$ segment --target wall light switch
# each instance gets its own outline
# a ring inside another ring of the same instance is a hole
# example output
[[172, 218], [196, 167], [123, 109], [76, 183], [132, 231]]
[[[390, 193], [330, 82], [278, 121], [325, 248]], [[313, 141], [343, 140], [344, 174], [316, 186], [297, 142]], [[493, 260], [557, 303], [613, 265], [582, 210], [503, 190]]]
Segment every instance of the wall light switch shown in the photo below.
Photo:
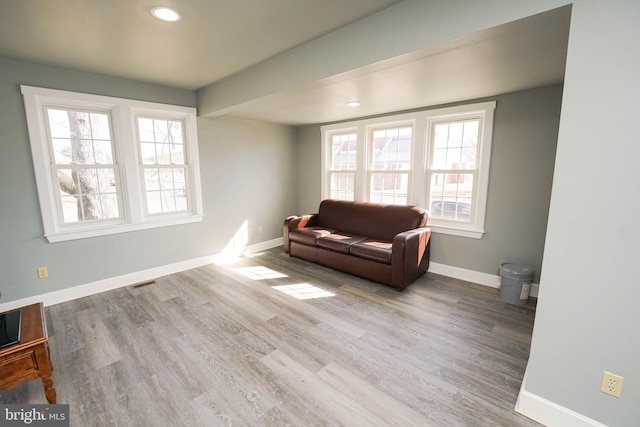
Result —
[[48, 271], [47, 267], [39, 267], [37, 270], [39, 279], [43, 279], [48, 277]]

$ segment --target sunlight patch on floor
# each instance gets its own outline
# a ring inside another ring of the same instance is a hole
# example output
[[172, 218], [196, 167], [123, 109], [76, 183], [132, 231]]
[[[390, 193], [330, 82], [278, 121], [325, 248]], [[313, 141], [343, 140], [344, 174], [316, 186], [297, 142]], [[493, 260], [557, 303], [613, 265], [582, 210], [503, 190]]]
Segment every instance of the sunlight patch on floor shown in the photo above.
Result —
[[335, 294], [307, 283], [302, 283], [298, 284], [287, 285], [277, 286], [273, 286], [272, 288], [294, 297], [301, 300], [308, 299], [321, 298], [335, 296]]
[[274, 270], [261, 266], [256, 266], [252, 267], [248, 267], [232, 269], [232, 271], [239, 273], [253, 280], [260, 280], [271, 279], [286, 278], [287, 276]]

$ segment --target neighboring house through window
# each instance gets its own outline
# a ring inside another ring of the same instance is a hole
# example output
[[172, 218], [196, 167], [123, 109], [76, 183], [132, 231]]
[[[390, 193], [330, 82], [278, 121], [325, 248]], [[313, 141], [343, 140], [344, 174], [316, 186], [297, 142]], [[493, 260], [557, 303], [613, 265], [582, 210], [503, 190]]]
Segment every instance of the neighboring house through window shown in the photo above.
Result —
[[327, 157], [328, 165], [328, 180], [330, 183], [330, 197], [334, 199], [353, 201], [355, 196], [354, 192], [355, 186], [355, 174], [357, 166], [357, 145], [356, 133], [350, 132], [343, 133], [331, 134], [329, 138], [328, 147], [331, 152]]
[[411, 204], [426, 207], [430, 212], [429, 223], [433, 231], [469, 237], [480, 238], [484, 232], [484, 224], [495, 101], [355, 121], [322, 127], [323, 141], [322, 197], [394, 204]]
[[197, 143], [195, 109], [184, 107], [32, 87], [22, 86], [45, 235], [49, 241], [54, 242], [192, 222], [202, 220], [202, 212]]

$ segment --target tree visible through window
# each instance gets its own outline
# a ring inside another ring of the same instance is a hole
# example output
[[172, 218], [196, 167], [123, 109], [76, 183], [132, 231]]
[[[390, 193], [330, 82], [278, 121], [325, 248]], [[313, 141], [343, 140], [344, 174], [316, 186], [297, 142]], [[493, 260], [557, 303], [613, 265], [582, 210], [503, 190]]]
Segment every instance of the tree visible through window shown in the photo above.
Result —
[[178, 121], [148, 118], [138, 118], [138, 127], [142, 166], [144, 171], [144, 179], [146, 195], [146, 206], [148, 214], [187, 211], [188, 207], [186, 196], [187, 191], [185, 155], [183, 143], [182, 122]]
[[331, 198], [336, 199], [354, 201], [355, 176], [355, 172], [357, 165], [357, 135], [353, 133], [332, 135], [331, 140], [330, 190]]
[[52, 167], [60, 190], [58, 200], [64, 224], [82, 221], [111, 219], [120, 217], [116, 181], [116, 177], [109, 115], [105, 113], [47, 108], [48, 128], [54, 163]]
[[24, 102], [45, 236], [51, 242], [56, 242], [202, 221], [202, 202], [199, 173], [196, 119], [195, 108], [25, 86], [21, 86]]
[[369, 201], [393, 204], [406, 204], [408, 199], [409, 183], [409, 172], [411, 168], [412, 127], [399, 127], [401, 128], [380, 129], [372, 131], [371, 146], [371, 165], [370, 192]]

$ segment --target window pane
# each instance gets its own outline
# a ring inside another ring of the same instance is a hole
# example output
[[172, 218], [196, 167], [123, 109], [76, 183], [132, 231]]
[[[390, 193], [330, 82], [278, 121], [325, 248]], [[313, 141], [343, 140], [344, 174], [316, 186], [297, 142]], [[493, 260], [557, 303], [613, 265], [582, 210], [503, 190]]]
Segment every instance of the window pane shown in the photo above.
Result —
[[408, 174], [404, 173], [372, 173], [370, 185], [370, 201], [375, 202], [391, 204], [407, 204], [408, 186]]
[[57, 175], [60, 191], [60, 204], [62, 212], [63, 224], [89, 220], [103, 220], [116, 218], [120, 217], [120, 210], [118, 205], [117, 188], [114, 181], [115, 169], [111, 168], [76, 168], [72, 169], [61, 169], [57, 171]]
[[409, 127], [391, 129], [377, 130], [373, 132], [372, 170], [410, 170], [411, 158], [412, 128]]
[[50, 134], [51, 138], [63, 138], [70, 139], [69, 120], [68, 115], [66, 111], [57, 109], [48, 109], [47, 112]]
[[183, 145], [179, 144], [173, 144], [171, 147], [171, 164], [178, 165], [184, 165], [185, 163], [185, 158], [183, 149]]
[[153, 120], [145, 118], [138, 118], [138, 133], [139, 141], [144, 142], [155, 142], [153, 127]]
[[158, 214], [164, 212], [162, 211], [161, 196], [161, 192], [157, 191], [147, 192], [147, 210], [148, 214]]
[[156, 143], [140, 143], [141, 153], [141, 159], [143, 164], [157, 164], [156, 153]]
[[70, 164], [72, 160], [72, 151], [71, 140], [67, 138], [52, 138], [52, 144], [54, 153], [54, 157], [53, 161], [57, 164]]
[[159, 174], [160, 188], [163, 189], [173, 189], [174, 185], [173, 180], [173, 171], [172, 169], [168, 169], [162, 168], [163, 169], [159, 169]]
[[445, 165], [445, 169], [451, 169], [458, 170], [459, 168], [461, 157], [461, 148], [449, 148], [447, 151], [447, 159]]
[[56, 109], [47, 109], [48, 124], [53, 152], [53, 159], [56, 164], [105, 164], [110, 165], [114, 163], [110, 126], [110, 116], [106, 113], [92, 112]]
[[162, 191], [161, 193], [162, 209], [163, 212], [176, 212], [175, 193], [172, 191]]
[[181, 194], [176, 196], [175, 200], [176, 204], [176, 211], [179, 212], [188, 211], [189, 207], [188, 205], [188, 201], [185, 194]]
[[473, 204], [472, 200], [474, 175], [473, 173], [437, 173], [431, 175], [429, 201], [430, 217], [434, 218], [465, 222], [469, 222], [471, 218]]
[[450, 123], [449, 128], [448, 147], [452, 148], [453, 147], [462, 147], [463, 125], [461, 121], [456, 123]]
[[462, 156], [460, 165], [459, 170], [464, 170], [475, 169], [477, 168], [476, 163], [477, 147], [470, 148], [462, 148]]
[[334, 135], [332, 137], [332, 163], [330, 167], [331, 170], [356, 170], [356, 165], [357, 155], [356, 151], [357, 145], [357, 134], [353, 133], [352, 134]]
[[167, 142], [174, 144], [183, 144], [182, 129], [182, 122], [178, 121], [167, 121], [167, 127], [168, 135]]
[[115, 182], [113, 180], [114, 174], [114, 170], [110, 168], [108, 169], [96, 169], [96, 176], [97, 180], [96, 184], [97, 192], [101, 194], [115, 193], [115, 185], [111, 185]]
[[117, 195], [114, 193], [110, 194], [102, 194], [100, 197], [100, 205], [101, 213], [102, 217], [107, 218], [119, 218], [119, 211], [117, 199]]
[[186, 181], [186, 168], [145, 168], [145, 190], [147, 194], [147, 213], [151, 214], [177, 212], [188, 210], [188, 205]]
[[159, 190], [160, 188], [159, 180], [158, 169], [154, 168], [145, 168], [144, 177], [145, 175], [145, 189], [148, 191]]
[[65, 224], [78, 222], [78, 203], [76, 197], [68, 195], [62, 195], [61, 201], [63, 221]]
[[108, 165], [113, 164], [113, 160], [111, 146], [111, 141], [107, 140], [95, 140], [93, 144], [94, 144], [94, 148], [95, 164], [101, 164]]
[[477, 147], [478, 140], [479, 120], [474, 120], [472, 121], [468, 121], [464, 123], [464, 128], [463, 147]]
[[161, 165], [167, 165], [171, 164], [171, 155], [170, 144], [162, 143], [156, 143], [157, 163]]
[[431, 161], [431, 168], [437, 170], [473, 170], [477, 168], [478, 132], [479, 124], [479, 120], [473, 120], [448, 123], [441, 123], [434, 126], [434, 144], [433, 155]]
[[330, 197], [334, 199], [344, 200], [355, 201], [354, 184], [355, 173], [332, 173], [331, 176], [331, 186]]
[[183, 125], [181, 121], [145, 118], [138, 117], [138, 125], [139, 143], [142, 162], [144, 164], [173, 165], [185, 165], [185, 156], [183, 144]]
[[448, 144], [448, 136], [449, 128], [448, 124], [437, 124], [434, 128], [434, 146], [436, 149], [441, 148], [447, 148]]
[[106, 114], [102, 114], [90, 113], [91, 134], [93, 139], [100, 140], [104, 140], [109, 141], [111, 138], [110, 126], [109, 121], [109, 116]]

